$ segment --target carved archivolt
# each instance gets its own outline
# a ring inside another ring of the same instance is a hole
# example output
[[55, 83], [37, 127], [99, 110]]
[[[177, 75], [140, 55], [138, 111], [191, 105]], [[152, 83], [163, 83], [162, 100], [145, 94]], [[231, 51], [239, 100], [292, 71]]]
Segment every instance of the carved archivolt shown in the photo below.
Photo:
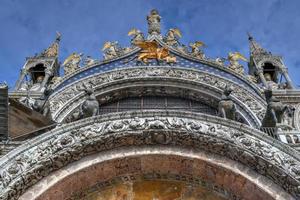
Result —
[[263, 55], [264, 56], [259, 56], [258, 55], [257, 60], [259, 60], [258, 64], [256, 64], [260, 67], [262, 67], [265, 63], [269, 62], [267, 63], [271, 63], [275, 66], [283, 67], [283, 65], [279, 59], [275, 58], [273, 57], [275, 56], [271, 56]]
[[[79, 89], [83, 84], [90, 85], [94, 88], [96, 94], [104, 93], [103, 88], [108, 86], [117, 84], [120, 88], [124, 82], [132, 82], [132, 86], [134, 86], [134, 81], [141, 80], [145, 81], [157, 78], [161, 82], [161, 86], [165, 86], [163, 84], [167, 80], [174, 80], [178, 82], [177, 88], [180, 87], [182, 83], [193, 85], [197, 84], [205, 86], [205, 87], [214, 88], [221, 94], [227, 84], [232, 86], [234, 90], [233, 97], [237, 100], [239, 104], [244, 106], [257, 122], [259, 124], [264, 115], [266, 105], [262, 97], [258, 94], [235, 83], [221, 77], [199, 71], [179, 68], [161, 67], [144, 67], [140, 68], [129, 68], [120, 70], [116, 70], [101, 74], [91, 76], [74, 83], [55, 93], [50, 98], [51, 112], [54, 120], [61, 122], [66, 116], [68, 114], [82, 103], [84, 95]], [[115, 85], [114, 88], [118, 88]]]
[[89, 154], [114, 149], [119, 147], [151, 145], [155, 144], [177, 146], [188, 148], [200, 149], [212, 153], [232, 159], [246, 165], [254, 170], [258, 173], [269, 178], [295, 197], [300, 198], [300, 159], [297, 155], [296, 151], [256, 130], [232, 121], [211, 116], [181, 112], [154, 112], [149, 111], [141, 113], [136, 112], [132, 113], [128, 112], [122, 116], [110, 115], [106, 115], [89, 118], [62, 126], [44, 134], [40, 137], [34, 139], [21, 146], [4, 157], [0, 159], [0, 199], [17, 199], [25, 190], [50, 173]]

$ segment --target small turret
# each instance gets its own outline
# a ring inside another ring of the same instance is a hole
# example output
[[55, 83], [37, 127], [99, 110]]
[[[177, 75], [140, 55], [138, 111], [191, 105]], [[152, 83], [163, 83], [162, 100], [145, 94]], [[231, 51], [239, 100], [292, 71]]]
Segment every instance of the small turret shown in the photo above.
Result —
[[[249, 45], [250, 51], [250, 61], [248, 66], [249, 68], [249, 74], [258, 77], [259, 82], [262, 83], [265, 88], [272, 89], [289, 89], [293, 88], [292, 82], [287, 72], [287, 69], [284, 64], [281, 56], [275, 55], [261, 47], [261, 45], [256, 42], [252, 36], [248, 34]], [[284, 78], [285, 82], [281, 79]]]
[[39, 54], [32, 57], [26, 58], [26, 61], [21, 71], [20, 76], [18, 80], [14, 89], [14, 92], [25, 93], [27, 94], [28, 92], [33, 93], [38, 93], [43, 92], [50, 82], [50, 81], [54, 76], [58, 76], [59, 74], [58, 53], [59, 55], [59, 43], [61, 38], [61, 34], [57, 32], [57, 35], [55, 40], [49, 47]]

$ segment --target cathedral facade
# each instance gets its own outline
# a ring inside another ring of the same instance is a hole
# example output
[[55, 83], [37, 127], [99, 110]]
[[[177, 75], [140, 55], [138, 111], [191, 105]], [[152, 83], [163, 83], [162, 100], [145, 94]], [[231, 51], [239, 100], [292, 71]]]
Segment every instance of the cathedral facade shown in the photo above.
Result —
[[[161, 30], [161, 17], [157, 10], [152, 10], [146, 18], [148, 25], [147, 35], [135, 28], [129, 31], [128, 35], [131, 39], [131, 46], [123, 47], [116, 42], [106, 42], [103, 46], [103, 59], [99, 60], [74, 52], [61, 63], [58, 59], [61, 36], [58, 32], [56, 38], [50, 46], [42, 52], [27, 58], [13, 91], [9, 91], [6, 84], [0, 84], [0, 199], [43, 200], [74, 200], [78, 199], [95, 200], [209, 200], [242, 199], [256, 200], [279, 199], [300, 199], [300, 90], [294, 86], [281, 56], [273, 54], [265, 49], [249, 34], [249, 59], [238, 52], [229, 52], [226, 58], [211, 58], [205, 55], [205, 42], [195, 41], [188, 44], [181, 43], [182, 32], [177, 28], [170, 28], [165, 34]], [[59, 75], [62, 67], [65, 75]], [[247, 64], [246, 68], [240, 63]]]

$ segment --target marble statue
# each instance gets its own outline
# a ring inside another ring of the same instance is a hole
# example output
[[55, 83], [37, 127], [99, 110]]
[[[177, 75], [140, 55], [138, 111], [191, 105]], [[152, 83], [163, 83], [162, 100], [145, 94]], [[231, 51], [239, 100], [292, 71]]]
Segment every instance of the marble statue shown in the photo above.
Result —
[[27, 92], [27, 96], [25, 96], [21, 97], [18, 101], [22, 104], [31, 109], [33, 109], [35, 101], [36, 100], [31, 97], [30, 98], [30, 94], [28, 90]]
[[133, 36], [133, 38], [131, 40], [131, 44], [134, 45], [135, 45], [136, 42], [141, 42], [145, 40], [144, 38], [144, 34], [139, 30], [134, 28], [135, 29], [131, 29], [128, 33], [128, 36]]
[[33, 92], [37, 91], [41, 91], [42, 87], [41, 89], [42, 86], [42, 83], [44, 79], [44, 76], [38, 76], [35, 83], [31, 86], [30, 87], [29, 91], [35, 91]]
[[47, 101], [48, 96], [49, 96], [52, 91], [53, 90], [47, 89], [46, 88], [42, 96], [38, 99], [34, 100], [34, 102], [32, 106], [32, 109], [42, 114], [43, 116], [48, 117], [49, 117], [50, 111], [50, 105], [49, 101]]
[[80, 118], [84, 118], [98, 115], [99, 113], [99, 103], [96, 97], [92, 88], [90, 87], [85, 87], [84, 85], [85, 89], [84, 90], [87, 95], [87, 97], [83, 103], [81, 104], [80, 109]]
[[274, 89], [278, 89], [278, 84], [272, 80], [272, 78], [270, 74], [269, 73], [265, 73], [264, 76], [267, 83], [267, 89], [271, 89], [270, 90]]
[[67, 75], [75, 71], [81, 67], [79, 65], [82, 59], [83, 53], [80, 53], [78, 54], [74, 52], [75, 53], [73, 53], [66, 59], [62, 65], [63, 65], [64, 69], [65, 76], [66, 75]]
[[230, 69], [240, 74], [244, 74], [244, 70], [243, 66], [239, 63], [239, 60], [243, 60], [243, 61], [247, 62], [247, 60], [243, 55], [238, 52], [233, 52], [235, 53], [229, 52], [228, 57], [229, 65], [229, 69]]
[[236, 108], [235, 104], [231, 98], [230, 97], [231, 92], [232, 94], [233, 88], [231, 87], [226, 86], [225, 91], [224, 89], [223, 93], [221, 97], [221, 100], [219, 101], [218, 110], [218, 115], [221, 117], [228, 119], [235, 120], [236, 118]]
[[180, 37], [181, 39], [182, 35], [179, 29], [175, 28], [173, 29], [169, 29], [169, 30], [166, 35], [164, 39], [164, 41], [167, 45], [172, 46], [178, 47], [177, 46], [179, 45], [179, 41], [178, 41]]
[[266, 90], [265, 91], [265, 95], [267, 103], [267, 109], [264, 117], [262, 121], [262, 127], [276, 127], [277, 124], [283, 123], [283, 119], [285, 111], [289, 108], [288, 107], [281, 103], [277, 98], [273, 97], [273, 95], [272, 90], [268, 90], [270, 89]]
[[114, 58], [118, 56], [119, 54], [119, 50], [120, 48], [118, 46], [118, 42], [116, 41], [114, 42], [106, 42], [103, 47], [102, 50], [104, 53], [104, 58], [105, 60]]
[[160, 26], [161, 17], [158, 12], [157, 10], [153, 9], [147, 17], [148, 25], [148, 32], [150, 35], [155, 34], [159, 34], [161, 33]]
[[207, 46], [202, 42], [198, 41], [197, 41], [193, 43], [190, 43], [189, 45], [191, 49], [190, 55], [194, 57], [202, 59], [205, 58], [205, 53], [204, 55], [203, 51], [199, 48]]

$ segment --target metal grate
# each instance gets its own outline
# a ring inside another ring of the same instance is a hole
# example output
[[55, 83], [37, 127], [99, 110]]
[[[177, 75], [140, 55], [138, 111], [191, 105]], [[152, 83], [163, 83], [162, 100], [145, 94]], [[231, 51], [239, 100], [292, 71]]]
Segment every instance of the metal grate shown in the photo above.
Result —
[[217, 115], [217, 110], [214, 108], [204, 103], [191, 100], [182, 98], [172, 97], [147, 96], [141, 97], [132, 97], [124, 99], [119, 100], [115, 102], [100, 105], [100, 114], [116, 112], [132, 111], [137, 110], [181, 110], [195, 112], [204, 113], [213, 115]]

